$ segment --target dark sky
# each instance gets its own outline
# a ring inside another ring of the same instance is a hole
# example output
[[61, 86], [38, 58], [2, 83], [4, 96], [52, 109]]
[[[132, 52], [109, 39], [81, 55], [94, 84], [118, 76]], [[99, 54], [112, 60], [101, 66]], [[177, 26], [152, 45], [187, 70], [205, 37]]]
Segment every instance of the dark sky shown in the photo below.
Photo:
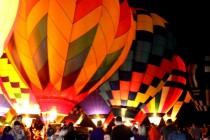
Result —
[[210, 36], [209, 31], [210, 21], [208, 21], [210, 17], [209, 12], [210, 14], [210, 7], [208, 7], [207, 1], [197, 0], [129, 0], [130, 4], [134, 5], [137, 7], [142, 7], [158, 14], [164, 18], [172, 25], [172, 29], [173, 29], [177, 39], [177, 53], [180, 54], [184, 61], [189, 62], [195, 62], [200, 61], [200, 57], [201, 57], [205, 54], [210, 52]]

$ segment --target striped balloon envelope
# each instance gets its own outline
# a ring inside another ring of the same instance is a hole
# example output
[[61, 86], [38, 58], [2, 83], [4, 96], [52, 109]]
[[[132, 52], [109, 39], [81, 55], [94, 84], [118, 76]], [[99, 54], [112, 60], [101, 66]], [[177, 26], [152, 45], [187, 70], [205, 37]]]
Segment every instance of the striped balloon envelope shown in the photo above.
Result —
[[[150, 115], [156, 114], [158, 117], [158, 114], [162, 114], [163, 115], [165, 114], [171, 109], [181, 96], [184, 90], [185, 88], [186, 90], [186, 81], [187, 83], [186, 76], [186, 68], [185, 64], [182, 59], [178, 56], [177, 56], [173, 64], [173, 69], [169, 77], [160, 92], [158, 92], [156, 96], [146, 105], [142, 108], [142, 111], [147, 114]], [[179, 110], [175, 110], [177, 111]], [[175, 112], [177, 113], [179, 112]]]
[[52, 108], [56, 109], [58, 113], [67, 115], [75, 105], [93, 91], [101, 84], [111, 76], [122, 63], [127, 55], [131, 45], [133, 33], [132, 18], [132, 14], [126, 1], [112, 0], [65, 0], [61, 1], [53, 0], [29, 0], [31, 1], [20, 0], [20, 11], [17, 19], [17, 23], [15, 27], [14, 36], [9, 44], [7, 54], [10, 55], [11, 62], [31, 90], [40, 106], [42, 112], [49, 112]]
[[[151, 13], [146, 10], [142, 9], [133, 9], [134, 25], [136, 31], [135, 34], [131, 49], [124, 63], [120, 67], [112, 76], [112, 77], [99, 87], [100, 94], [110, 107], [112, 107], [113, 114], [124, 114], [129, 117], [133, 118], [139, 110], [155, 96], [161, 89], [164, 85], [172, 70], [173, 65], [172, 61], [176, 58], [173, 54], [176, 41], [172, 33], [166, 20], [154, 13]], [[125, 113], [119, 113], [123, 111]]]

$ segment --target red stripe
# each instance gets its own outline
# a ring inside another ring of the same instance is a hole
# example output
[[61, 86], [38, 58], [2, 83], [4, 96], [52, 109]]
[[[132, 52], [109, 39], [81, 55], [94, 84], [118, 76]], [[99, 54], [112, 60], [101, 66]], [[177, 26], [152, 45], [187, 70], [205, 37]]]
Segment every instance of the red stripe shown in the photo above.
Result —
[[102, 0], [78, 0], [77, 3], [76, 7], [74, 20], [73, 23], [74, 23], [76, 22], [89, 13], [93, 10], [100, 6], [101, 4], [102, 6]]
[[120, 20], [118, 28], [118, 30], [115, 37], [117, 38], [118, 37], [124, 34], [129, 31], [131, 24], [131, 16], [130, 9], [127, 3], [127, 1], [125, 1], [121, 4], [120, 9]]

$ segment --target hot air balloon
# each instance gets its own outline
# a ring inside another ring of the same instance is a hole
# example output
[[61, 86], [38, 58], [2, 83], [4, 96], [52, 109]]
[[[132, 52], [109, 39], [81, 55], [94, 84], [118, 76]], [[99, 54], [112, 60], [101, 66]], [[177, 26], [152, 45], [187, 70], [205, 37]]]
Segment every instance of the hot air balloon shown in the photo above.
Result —
[[0, 57], [2, 56], [4, 48], [5, 48], [12, 34], [15, 22], [19, 7], [19, 0], [0, 0], [1, 5], [0, 6]]
[[173, 64], [172, 62], [175, 57], [173, 56], [173, 52], [175, 45], [175, 39], [173, 35], [170, 30], [169, 25], [163, 18], [154, 13], [150, 13], [144, 9], [138, 10], [134, 9], [133, 13], [135, 22], [134, 21], [136, 31], [132, 46], [126, 60], [120, 67], [112, 76], [112, 77], [99, 87], [100, 94], [107, 103], [112, 109], [113, 113], [116, 115], [124, 114], [126, 116], [130, 118], [134, 118], [135, 116], [144, 105], [149, 102], [164, 85], [171, 72]]
[[200, 111], [209, 112], [210, 110], [210, 91], [209, 93], [210, 85], [210, 62], [210, 57], [208, 54], [201, 59], [201, 63], [188, 64], [189, 83], [191, 88], [190, 92], [194, 103], [197, 110]]
[[[186, 69], [185, 64], [182, 59], [181, 59], [178, 55], [174, 61], [173, 69], [167, 81], [163, 87], [160, 92], [158, 92], [156, 96], [146, 105], [142, 108], [142, 111], [147, 114], [148, 114], [150, 120], [154, 121], [156, 122], [151, 122], [159, 125], [161, 118], [161, 117], [169, 111], [177, 101], [182, 94], [186, 86]], [[152, 116], [155, 115], [157, 116]]]
[[79, 104], [83, 109], [85, 113], [89, 116], [95, 125], [96, 125], [98, 120], [101, 120], [103, 124], [104, 122], [108, 116], [110, 112], [111, 109], [110, 108], [99, 94], [99, 91], [96, 90], [96, 91], [87, 96], [84, 100], [79, 103]]
[[18, 74], [11, 64], [5, 52], [0, 59], [0, 86], [5, 96], [9, 101], [16, 112], [18, 114], [38, 114], [40, 113], [40, 109], [38, 104], [37, 103], [35, 98], [31, 93], [30, 89], [27, 86], [20, 78]]
[[11, 62], [31, 90], [40, 106], [42, 112], [48, 112], [52, 109], [55, 109], [58, 113], [67, 115], [71, 109], [89, 94], [94, 91], [97, 87], [111, 76], [122, 63], [127, 55], [131, 45], [133, 33], [132, 22], [132, 16], [127, 1], [111, 0], [79, 0], [81, 1], [67, 0], [60, 1], [54, 0], [29, 0], [31, 1], [20, 0], [20, 11], [18, 15], [17, 22], [14, 33], [14, 38], [12, 38], [7, 52], [14, 61]]

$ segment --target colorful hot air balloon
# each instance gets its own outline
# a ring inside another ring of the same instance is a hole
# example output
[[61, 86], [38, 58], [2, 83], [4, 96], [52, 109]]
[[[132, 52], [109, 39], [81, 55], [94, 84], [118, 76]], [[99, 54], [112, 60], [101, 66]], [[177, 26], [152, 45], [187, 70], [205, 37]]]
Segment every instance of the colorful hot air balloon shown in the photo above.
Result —
[[95, 125], [97, 124], [97, 120], [99, 120], [99, 118], [102, 122], [103, 123], [106, 119], [108, 116], [110, 112], [110, 108], [105, 102], [101, 96], [99, 95], [99, 91], [96, 90], [96, 91], [87, 96], [84, 100], [79, 103], [79, 104], [83, 109], [85, 113], [89, 116]]
[[[124, 115], [125, 114], [130, 114], [129, 116], [133, 118], [140, 109], [155, 96], [158, 91], [160, 91], [170, 74], [172, 69], [172, 60], [176, 57], [173, 57], [173, 52], [175, 45], [175, 39], [170, 30], [167, 22], [161, 17], [156, 14], [147, 12], [147, 11], [142, 9], [134, 11], [134, 22], [136, 30], [135, 37], [131, 48], [126, 60], [120, 67], [118, 71], [107, 81], [99, 87], [100, 94], [109, 106], [113, 108], [112, 110], [114, 114], [122, 114], [119, 112], [124, 111]], [[125, 109], [129, 108], [129, 111], [126, 113]]]
[[0, 0], [0, 31], [0, 57], [2, 56], [4, 48], [5, 48], [12, 34], [15, 22], [16, 17], [18, 12], [19, 6], [19, 0]]
[[8, 59], [7, 55], [4, 53], [0, 59], [0, 86], [2, 89], [2, 91], [11, 104], [12, 106], [18, 114], [38, 114], [40, 113], [40, 109], [38, 104], [37, 104], [36, 100], [32, 94], [31, 94], [30, 90], [25, 83], [23, 83], [15, 69], [13, 67]]
[[[172, 66], [174, 66], [169, 78], [168, 77], [167, 81], [163, 87], [160, 92], [158, 92], [156, 96], [146, 105], [142, 108], [142, 110], [143, 112], [148, 114], [149, 115], [153, 115], [151, 116], [152, 118], [154, 113], [155, 114], [158, 116], [158, 114], [164, 115], [165, 114], [170, 110], [177, 101], [183, 92], [186, 86], [186, 69], [185, 64], [182, 59], [178, 56], [177, 56], [173, 64], [175, 64]], [[161, 115], [160, 117], [162, 117]]]
[[197, 63], [192, 64], [188, 64], [189, 83], [190, 83], [191, 90], [190, 92], [194, 103], [197, 110], [200, 111], [204, 111], [209, 112], [210, 110], [210, 56], [208, 55], [204, 56], [200, 63], [196, 64]]
[[13, 65], [14, 65], [35, 96], [40, 106], [42, 112], [47, 112], [53, 108], [57, 110], [58, 113], [64, 114], [68, 114], [75, 104], [79, 103], [83, 99], [90, 93], [95, 90], [98, 86], [110, 77], [122, 63], [126, 57], [130, 48], [133, 34], [132, 23], [132, 16], [127, 1], [111, 0], [79, 0], [81, 1], [67, 0], [60, 1], [54, 0], [29, 0], [31, 1], [20, 0], [20, 10], [17, 21], [17, 25], [14, 32], [14, 40], [11, 40], [11, 43], [7, 52], [14, 61]]

